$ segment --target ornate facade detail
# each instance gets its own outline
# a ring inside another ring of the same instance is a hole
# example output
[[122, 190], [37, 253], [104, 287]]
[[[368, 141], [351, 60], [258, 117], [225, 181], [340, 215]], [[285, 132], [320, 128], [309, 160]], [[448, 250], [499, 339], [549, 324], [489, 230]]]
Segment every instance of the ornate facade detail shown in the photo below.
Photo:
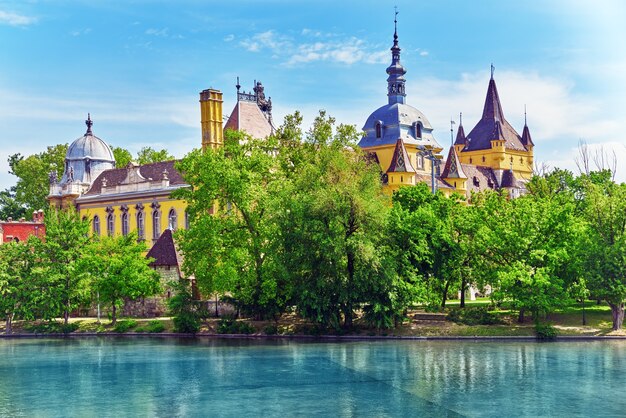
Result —
[[110, 205], [106, 207], [105, 210], [107, 213], [112, 214], [114, 212], [114, 208]]
[[154, 210], [158, 210], [161, 206], [157, 200], [155, 200], [151, 203], [150, 207]]

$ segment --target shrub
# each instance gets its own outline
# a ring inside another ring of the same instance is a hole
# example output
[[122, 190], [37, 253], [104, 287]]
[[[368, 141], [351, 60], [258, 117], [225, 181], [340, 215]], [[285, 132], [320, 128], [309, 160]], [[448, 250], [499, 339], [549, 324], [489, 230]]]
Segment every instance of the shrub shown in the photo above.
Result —
[[114, 325], [113, 331], [119, 333], [124, 333], [133, 328], [137, 326], [137, 320], [128, 319], [126, 320], [117, 321], [115, 327]]
[[165, 326], [162, 321], [158, 320], [151, 320], [145, 328], [148, 333], [160, 333], [164, 331], [165, 330]]
[[194, 312], [182, 312], [177, 315], [173, 317], [174, 330], [179, 333], [189, 333], [194, 334], [198, 332], [200, 328], [200, 321]]
[[468, 325], [493, 325], [502, 323], [498, 317], [490, 313], [487, 307], [481, 306], [476, 307], [456, 308], [451, 309], [446, 318], [447, 319], [453, 322]]
[[278, 334], [278, 329], [277, 325], [273, 324], [272, 324], [265, 326], [263, 329], [263, 333], [267, 335], [274, 335]]
[[173, 316], [174, 330], [180, 333], [190, 333], [194, 334], [198, 332], [200, 328], [200, 319], [196, 304], [193, 298], [190, 284], [185, 282], [174, 282], [170, 285], [176, 293], [167, 301], [171, 316]]
[[76, 322], [65, 324], [61, 322], [52, 321], [35, 324], [32, 324], [25, 327], [26, 330], [31, 332], [38, 333], [59, 333], [68, 334], [75, 331], [79, 329], [80, 325]]
[[555, 340], [558, 335], [558, 331], [555, 327], [550, 324], [537, 322], [535, 325], [535, 332], [538, 339], [544, 341]]
[[145, 325], [141, 327], [135, 328], [135, 332], [159, 333], [164, 331], [165, 329], [165, 325], [159, 320], [152, 320]]
[[233, 318], [228, 317], [224, 317], [219, 321], [217, 329], [217, 334], [251, 334], [255, 332], [254, 328], [251, 324], [242, 321], [238, 321]]

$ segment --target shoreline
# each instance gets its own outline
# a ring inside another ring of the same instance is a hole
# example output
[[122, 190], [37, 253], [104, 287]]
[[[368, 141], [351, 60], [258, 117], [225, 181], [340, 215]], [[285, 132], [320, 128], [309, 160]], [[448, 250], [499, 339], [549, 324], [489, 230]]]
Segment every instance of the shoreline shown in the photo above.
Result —
[[129, 332], [125, 333], [105, 332], [82, 332], [80, 333], [30, 333], [0, 334], [0, 339], [57, 338], [82, 338], [105, 337], [116, 337], [143, 338], [147, 337], [170, 338], [226, 339], [275, 340], [298, 340], [331, 342], [336, 341], [343, 342], [364, 341], [497, 341], [508, 342], [519, 341], [552, 342], [575, 341], [597, 341], [626, 340], [626, 335], [607, 335], [603, 336], [595, 335], [570, 335], [558, 336], [550, 340], [541, 340], [534, 336], [346, 336], [324, 335], [317, 336], [305, 335], [265, 335], [243, 334], [223, 334], [205, 333], [191, 334], [166, 332], [162, 333], [145, 333]]

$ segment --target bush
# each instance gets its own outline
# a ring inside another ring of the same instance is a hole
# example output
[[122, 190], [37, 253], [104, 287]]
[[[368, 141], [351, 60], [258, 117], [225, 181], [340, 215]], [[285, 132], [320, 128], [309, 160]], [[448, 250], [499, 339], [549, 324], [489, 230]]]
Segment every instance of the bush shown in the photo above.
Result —
[[537, 322], [535, 325], [535, 332], [538, 339], [544, 341], [555, 340], [558, 335], [558, 331], [555, 327], [550, 324], [546, 323], [541, 323]]
[[194, 334], [198, 332], [201, 324], [196, 303], [193, 298], [190, 284], [186, 282], [174, 282], [170, 284], [174, 290], [175, 294], [167, 301], [171, 316], [173, 316], [174, 330], [180, 333], [190, 333]]
[[133, 328], [137, 326], [137, 321], [135, 320], [130, 319], [126, 320], [123, 320], [117, 321], [115, 327], [114, 325], [113, 331], [119, 333], [124, 333]]
[[490, 325], [501, 324], [502, 322], [498, 317], [490, 313], [487, 307], [481, 306], [476, 307], [456, 308], [451, 309], [446, 318], [448, 320], [457, 323], [468, 325]]
[[55, 334], [57, 333], [68, 334], [75, 331], [79, 329], [80, 325], [76, 322], [65, 324], [62, 322], [51, 321], [37, 324], [32, 324], [25, 327], [25, 330], [35, 333], [51, 333]]
[[233, 318], [225, 317], [220, 320], [218, 324], [217, 331], [218, 334], [251, 334], [255, 332], [254, 328], [251, 324], [242, 321], [238, 321]]
[[267, 335], [274, 335], [278, 334], [278, 329], [277, 325], [273, 324], [272, 324], [265, 326], [263, 329], [263, 333]]
[[200, 328], [200, 321], [194, 312], [180, 312], [177, 316], [173, 317], [174, 330], [179, 333], [189, 333], [194, 334], [198, 332]]
[[136, 332], [160, 333], [165, 330], [165, 325], [159, 320], [153, 320], [149, 322], [145, 326], [141, 327], [135, 329]]

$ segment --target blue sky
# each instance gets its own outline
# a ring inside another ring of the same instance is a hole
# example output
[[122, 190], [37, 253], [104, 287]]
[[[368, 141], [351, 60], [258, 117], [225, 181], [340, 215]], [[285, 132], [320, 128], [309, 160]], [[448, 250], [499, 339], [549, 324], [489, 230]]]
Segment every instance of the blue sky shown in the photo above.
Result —
[[44, 150], [47, 145], [71, 142], [85, 132], [84, 120], [88, 111], [94, 120], [94, 133], [112, 145], [125, 147], [134, 152], [144, 146], [165, 148], [179, 157], [200, 144], [198, 92], [210, 86], [224, 91], [224, 113], [229, 114], [234, 105], [236, 76], [247, 91], [256, 79], [262, 81], [274, 105], [274, 120], [280, 124], [284, 115], [300, 109], [309, 124], [319, 109], [325, 109], [341, 122], [355, 124], [359, 129], [372, 111], [386, 102], [386, 67], [389, 63], [393, 29], [393, 6], [399, 6], [398, 27], [403, 64], [407, 69], [407, 102], [425, 113], [434, 127], [436, 137], [442, 145], [449, 145], [451, 118], [462, 112], [466, 133], [479, 120], [492, 62], [496, 68], [495, 76], [506, 117], [521, 133], [526, 105], [528, 109], [528, 121], [536, 147], [536, 159], [552, 167], [576, 168], [574, 161], [579, 139], [584, 139], [593, 150], [614, 151], [618, 158], [618, 179], [626, 181], [626, 140], [623, 136], [626, 108], [626, 4], [617, 0], [575, 1], [373, 1], [191, 1], [91, 1], [0, 0], [0, 189], [16, 182], [7, 172], [6, 156], [18, 152], [26, 155]]

